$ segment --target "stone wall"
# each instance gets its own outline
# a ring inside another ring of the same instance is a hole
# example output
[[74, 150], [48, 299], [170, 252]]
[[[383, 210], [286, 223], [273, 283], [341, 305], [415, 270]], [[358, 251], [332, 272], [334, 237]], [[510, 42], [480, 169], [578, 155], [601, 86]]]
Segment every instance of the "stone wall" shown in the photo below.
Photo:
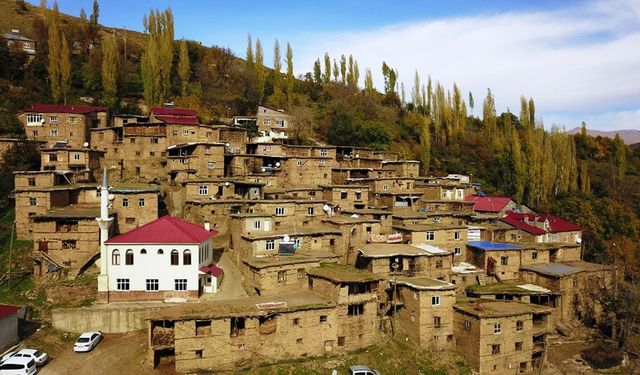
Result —
[[122, 333], [145, 329], [147, 328], [147, 322], [144, 320], [149, 317], [151, 313], [163, 307], [161, 304], [151, 304], [117, 305], [112, 304], [103, 306], [59, 309], [52, 310], [52, 326], [56, 329], [63, 331], [78, 333], [89, 331], [100, 331], [104, 333]]

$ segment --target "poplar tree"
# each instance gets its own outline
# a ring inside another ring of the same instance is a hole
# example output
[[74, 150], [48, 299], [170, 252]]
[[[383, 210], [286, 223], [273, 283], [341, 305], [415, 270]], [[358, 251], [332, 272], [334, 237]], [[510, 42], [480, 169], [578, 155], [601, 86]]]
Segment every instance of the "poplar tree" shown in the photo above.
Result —
[[453, 124], [454, 137], [457, 138], [462, 137], [465, 131], [466, 127], [466, 121], [467, 117], [466, 104], [462, 98], [461, 93], [456, 83], [454, 83], [453, 90], [453, 100], [452, 104], [453, 116]]
[[353, 80], [354, 82], [353, 84], [354, 88], [358, 89], [359, 81], [360, 74], [359, 67], [357, 60], [354, 60]]
[[354, 64], [354, 60], [351, 54], [350, 56], [349, 54], [348, 63], [347, 83], [350, 88], [355, 88], [356, 86], [355, 68]]
[[314, 69], [313, 73], [314, 77], [314, 81], [318, 84], [322, 84], [323, 80], [322, 74], [321, 67], [320, 59], [319, 58], [315, 61], [314, 65]]
[[59, 14], [57, 2], [54, 2], [53, 10], [51, 11], [46, 10], [45, 17], [48, 28], [48, 73], [52, 97], [53, 101], [57, 103], [61, 100], [62, 97], [60, 59], [61, 53], [61, 40], [58, 25]]
[[118, 52], [116, 39], [114, 34], [103, 36], [102, 49], [103, 59], [101, 69], [101, 73], [103, 92], [103, 99], [106, 105], [113, 108], [117, 103], [117, 84], [118, 60]]
[[406, 105], [405, 90], [404, 84], [405, 83], [401, 82], [400, 87], [401, 88], [400, 91], [401, 95], [400, 97], [401, 101], [401, 105], [404, 107]]
[[346, 58], [344, 54], [342, 54], [341, 57], [340, 61], [340, 65], [341, 81], [342, 85], [346, 85], [346, 73], [347, 69]]
[[248, 71], [252, 71], [254, 67], [254, 61], [253, 44], [251, 34], [248, 34], [247, 38], [246, 59], [246, 64]]
[[337, 83], [339, 82], [340, 72], [336, 59], [334, 57], [333, 62], [333, 72], [334, 82]]
[[618, 133], [616, 133], [612, 145], [610, 158], [613, 170], [614, 181], [617, 185], [623, 178], [625, 174], [627, 161], [626, 154], [626, 146], [621, 138]]
[[499, 143], [497, 129], [497, 125], [496, 112], [494, 98], [492, 94], [490, 89], [487, 90], [487, 95], [483, 103], [483, 134], [486, 146], [489, 150], [494, 152], [499, 149]]
[[423, 175], [427, 176], [430, 168], [431, 152], [431, 142], [430, 121], [430, 117], [423, 117], [423, 123], [421, 128], [420, 137], [420, 157], [421, 165], [423, 169]]
[[369, 94], [375, 92], [371, 71], [368, 67], [365, 71], [364, 86], [365, 92]]
[[259, 37], [256, 42], [255, 53], [255, 59], [256, 77], [258, 92], [258, 102], [261, 103], [263, 99], [266, 79], [266, 70], [264, 64], [264, 59], [262, 46]]
[[417, 70], [415, 71], [414, 82], [412, 92], [412, 96], [413, 110], [414, 112], [418, 112], [420, 108], [422, 100], [421, 95], [420, 89], [421, 87], [420, 83], [420, 79], [418, 71]]
[[474, 103], [474, 99], [472, 94], [470, 90], [469, 93], [469, 106], [471, 110], [471, 115], [473, 116]]
[[586, 194], [591, 194], [590, 180], [589, 171], [588, 161], [583, 161], [580, 165], [580, 191], [581, 191]]
[[324, 58], [324, 73], [322, 77], [323, 83], [329, 83], [331, 80], [331, 61], [330, 57], [328, 53], [325, 53]]
[[99, 14], [99, 5], [97, 0], [94, 0], [93, 3], [93, 8], [92, 13], [89, 20], [90, 24], [95, 28], [98, 24]]
[[274, 74], [274, 81], [273, 86], [274, 94], [277, 94], [280, 90], [280, 76], [282, 67], [279, 41], [276, 38], [274, 45], [274, 60], [273, 64]]
[[293, 62], [293, 52], [291, 46], [289, 42], [287, 42], [286, 60], [287, 66], [287, 76], [286, 87], [287, 101], [289, 108], [292, 106], [293, 98], [293, 93], [295, 78], [294, 79]]
[[66, 104], [71, 84], [71, 69], [70, 52], [67, 40], [64, 33], [62, 33], [61, 36], [60, 64], [60, 89], [63, 100], [65, 104]]
[[[511, 194], [516, 202], [522, 202], [523, 199], [526, 181], [526, 167], [520, 142], [520, 138], [517, 131], [513, 130], [511, 133], [511, 141], [509, 145], [513, 177]], [[511, 121], [510, 115], [508, 120]]]
[[426, 93], [426, 99], [425, 112], [427, 116], [431, 116], [432, 114], [432, 103], [433, 99], [432, 94], [432, 81], [430, 76], [428, 76], [427, 88]]
[[184, 98], [187, 94], [187, 89], [190, 77], [190, 71], [191, 73], [187, 42], [183, 39], [180, 43], [179, 57], [178, 68], [178, 73], [181, 83], [181, 93]]
[[148, 16], [146, 14], [143, 21], [145, 30], [148, 34], [141, 58], [141, 72], [143, 84], [145, 101], [148, 105], [155, 105], [162, 104], [167, 97], [168, 92], [171, 82], [170, 77], [173, 58], [174, 25], [172, 12], [169, 8], [161, 12], [158, 10], [151, 10]]
[[80, 13], [79, 18], [84, 22], [82, 23], [87, 22], [87, 16], [85, 11], [82, 7]]

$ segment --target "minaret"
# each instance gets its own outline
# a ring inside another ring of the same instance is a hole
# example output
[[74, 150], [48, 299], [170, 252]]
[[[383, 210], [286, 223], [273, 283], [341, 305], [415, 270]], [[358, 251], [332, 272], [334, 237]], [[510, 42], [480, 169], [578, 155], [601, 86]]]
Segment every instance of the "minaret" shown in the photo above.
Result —
[[109, 188], [106, 164], [103, 171], [102, 185], [97, 188], [100, 190], [100, 217], [95, 219], [97, 220], [100, 230], [100, 274], [98, 277], [98, 300], [101, 302], [108, 302], [108, 287], [109, 283], [108, 274], [108, 256], [105, 243], [109, 236], [109, 228], [113, 222], [113, 218], [110, 218], [108, 213], [109, 195]]

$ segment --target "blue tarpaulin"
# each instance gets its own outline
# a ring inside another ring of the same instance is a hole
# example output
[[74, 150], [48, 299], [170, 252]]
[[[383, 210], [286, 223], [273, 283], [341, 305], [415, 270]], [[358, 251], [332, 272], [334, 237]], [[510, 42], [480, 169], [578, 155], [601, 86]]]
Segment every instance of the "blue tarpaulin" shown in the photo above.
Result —
[[471, 241], [466, 243], [468, 246], [480, 249], [486, 251], [494, 251], [515, 250], [522, 250], [523, 247], [515, 244], [507, 243], [501, 243], [486, 241]]

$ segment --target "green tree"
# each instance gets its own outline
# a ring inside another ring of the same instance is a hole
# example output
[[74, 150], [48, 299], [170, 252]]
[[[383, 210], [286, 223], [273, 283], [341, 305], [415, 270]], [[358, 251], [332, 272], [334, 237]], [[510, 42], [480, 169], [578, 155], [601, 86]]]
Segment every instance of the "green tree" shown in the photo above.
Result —
[[469, 93], [469, 106], [471, 110], [471, 115], [473, 116], [474, 103], [474, 99], [472, 94], [470, 90]]
[[340, 63], [340, 67], [341, 81], [342, 85], [346, 85], [346, 79], [347, 67], [346, 58], [344, 54], [341, 55]]
[[179, 57], [178, 68], [178, 76], [180, 77], [181, 85], [181, 95], [186, 97], [191, 72], [189, 55], [188, 50], [187, 42], [183, 39], [180, 43]]
[[263, 51], [260, 39], [257, 39], [256, 44], [255, 53], [256, 77], [258, 93], [258, 102], [262, 103], [264, 96], [266, 77], [266, 69], [264, 65], [264, 58]]
[[483, 103], [483, 118], [482, 122], [483, 126], [483, 136], [485, 140], [486, 147], [490, 150], [494, 152], [498, 151], [500, 148], [500, 141], [497, 129], [496, 111], [494, 98], [489, 88], [487, 91], [487, 95]]
[[338, 83], [339, 81], [340, 72], [337, 61], [336, 61], [334, 57], [333, 62], [333, 72], [334, 82]]
[[422, 125], [420, 131], [420, 156], [421, 166], [423, 170], [423, 175], [428, 175], [430, 167], [431, 155], [431, 142], [430, 121], [430, 117], [424, 117]]
[[247, 39], [246, 57], [246, 61], [247, 69], [252, 72], [254, 65], [254, 59], [253, 46], [251, 34], [248, 34]]
[[358, 89], [359, 84], [359, 80], [360, 74], [358, 62], [354, 60], [353, 77], [353, 87], [356, 89]]
[[118, 55], [118, 49], [116, 39], [114, 34], [109, 35], [104, 35], [102, 43], [102, 56], [101, 73], [103, 93], [103, 99], [106, 105], [113, 108], [117, 105], [117, 96], [118, 92], [117, 87], [118, 65], [119, 60]]
[[67, 40], [64, 33], [62, 33], [61, 36], [60, 64], [60, 92], [62, 96], [64, 103], [66, 104], [71, 84], [71, 69], [70, 52]]
[[280, 93], [280, 78], [282, 66], [281, 59], [281, 55], [279, 42], [276, 38], [274, 45], [274, 63], [273, 61], [274, 77], [273, 85], [274, 94]]
[[617, 132], [612, 143], [611, 151], [611, 155], [610, 159], [613, 170], [614, 181], [618, 182], [622, 180], [624, 176], [626, 171], [627, 163], [626, 151], [627, 147]]
[[368, 67], [365, 71], [364, 86], [365, 92], [369, 94], [371, 94], [376, 91], [375, 90], [373, 82], [371, 70]]
[[322, 84], [323, 80], [322, 74], [322, 70], [321, 65], [319, 57], [314, 63], [313, 73], [314, 81], [318, 84]]
[[61, 82], [60, 59], [62, 46], [60, 33], [58, 28], [59, 18], [59, 14], [57, 2], [55, 2], [52, 12], [45, 9], [46, 21], [48, 29], [48, 39], [47, 43], [48, 47], [48, 73], [52, 97], [54, 102], [60, 102], [63, 96], [62, 93]]
[[324, 72], [322, 78], [324, 84], [329, 83], [331, 80], [331, 61], [330, 57], [328, 53], [325, 53], [324, 58]]
[[84, 8], [81, 8], [81, 9], [79, 17], [83, 22], [87, 22], [87, 16], [85, 11]]
[[420, 89], [421, 89], [420, 79], [418, 71], [417, 70], [415, 71], [414, 82], [412, 91], [412, 95], [413, 111], [417, 112], [421, 111], [422, 98]]
[[293, 95], [295, 79], [293, 69], [294, 71], [293, 64], [293, 52], [291, 46], [289, 42], [287, 42], [286, 61], [287, 66], [286, 87], [286, 92], [287, 98], [288, 108], [291, 108], [293, 101]]
[[94, 0], [93, 3], [92, 13], [89, 19], [90, 24], [95, 28], [98, 24], [99, 14], [99, 5], [97, 0]]
[[173, 59], [174, 24], [173, 16], [170, 8], [163, 11], [155, 10], [151, 10], [148, 16], [146, 14], [143, 22], [145, 27], [145, 31], [149, 34], [144, 47], [141, 60], [141, 72], [144, 90], [145, 101], [149, 106], [161, 104], [167, 99], [171, 81], [170, 76]]

